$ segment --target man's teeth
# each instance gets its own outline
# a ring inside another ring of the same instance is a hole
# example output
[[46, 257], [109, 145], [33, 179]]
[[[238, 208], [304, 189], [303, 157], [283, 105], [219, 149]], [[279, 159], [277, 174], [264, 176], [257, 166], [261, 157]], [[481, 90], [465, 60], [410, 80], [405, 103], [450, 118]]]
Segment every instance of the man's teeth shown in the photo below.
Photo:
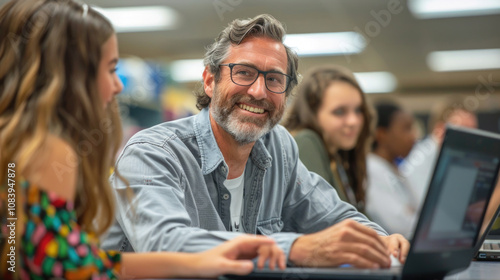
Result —
[[239, 106], [241, 109], [249, 111], [255, 113], [262, 114], [264, 113], [264, 109], [260, 108], [251, 107], [247, 105], [241, 104], [239, 104]]

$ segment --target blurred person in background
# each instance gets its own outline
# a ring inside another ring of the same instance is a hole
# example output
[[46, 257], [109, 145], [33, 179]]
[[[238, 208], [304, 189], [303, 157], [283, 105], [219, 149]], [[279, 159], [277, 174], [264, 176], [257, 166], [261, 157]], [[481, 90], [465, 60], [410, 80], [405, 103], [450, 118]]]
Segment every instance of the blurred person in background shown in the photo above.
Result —
[[283, 125], [293, 134], [298, 146], [300, 159], [309, 170], [318, 174], [335, 188], [341, 199], [355, 206], [359, 211], [364, 212], [365, 204], [366, 161], [371, 133], [370, 129], [372, 117], [363, 92], [351, 71], [343, 67], [334, 65], [327, 65], [313, 68], [305, 75], [298, 88], [293, 104]]
[[2, 240], [1, 248], [0, 279], [105, 279], [118, 277], [147, 278], [188, 277], [214, 277], [225, 273], [247, 274], [254, 268], [251, 259], [260, 254], [260, 264], [269, 259], [272, 267], [278, 262], [284, 267], [285, 256], [272, 240], [264, 237], [244, 236], [207, 251], [196, 254], [178, 253], [123, 253], [99, 250], [97, 237], [106, 230], [114, 218], [115, 205], [108, 174], [121, 140], [121, 126], [115, 97], [122, 89], [122, 84], [116, 74], [118, 59], [117, 38], [110, 23], [100, 14], [85, 4], [69, 0], [18, 0], [6, 3], [0, 10], [0, 190], [2, 201], [0, 209], [1, 235], [10, 237]]
[[447, 124], [471, 128], [477, 128], [477, 118], [475, 114], [467, 110], [463, 106], [463, 99], [451, 98], [439, 103], [432, 109], [428, 123], [429, 135], [422, 140], [416, 143], [409, 155], [400, 165], [399, 169], [406, 179], [416, 196], [417, 205], [419, 210], [424, 199], [432, 175], [432, 171], [438, 156], [439, 151], [444, 135], [445, 129]]
[[372, 153], [368, 155], [367, 162], [368, 175], [367, 198], [366, 212], [371, 218], [371, 219], [379, 224], [390, 233], [399, 233], [403, 235], [407, 238], [411, 238], [413, 232], [417, 211], [417, 206], [414, 194], [404, 178], [398, 170], [397, 164], [397, 160], [401, 158], [405, 158], [409, 153], [413, 146], [415, 141], [415, 134], [413, 125], [414, 119], [412, 115], [394, 103], [390, 102], [376, 104], [377, 121]]

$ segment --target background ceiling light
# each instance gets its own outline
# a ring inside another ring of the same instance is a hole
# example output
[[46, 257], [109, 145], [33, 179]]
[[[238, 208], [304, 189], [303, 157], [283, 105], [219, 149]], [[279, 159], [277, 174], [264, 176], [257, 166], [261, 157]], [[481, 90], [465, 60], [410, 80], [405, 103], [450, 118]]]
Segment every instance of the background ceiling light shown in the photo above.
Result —
[[146, 6], [142, 7], [131, 7], [109, 8], [104, 8], [92, 7], [101, 13], [110, 20], [114, 27], [116, 32], [134, 32], [151, 31], [173, 29], [177, 26], [179, 19], [178, 13], [174, 10], [165, 6]]
[[381, 72], [359, 72], [354, 74], [358, 82], [365, 93], [387, 93], [392, 92], [396, 89], [397, 85], [397, 80], [393, 74], [389, 72], [385, 72], [379, 71]]
[[296, 51], [299, 56], [311, 56], [334, 55], [345, 55], [356, 54], [362, 52], [366, 45], [365, 41], [362, 35], [356, 32], [337, 32], [335, 33], [316, 33], [294, 34], [286, 35], [284, 42], [286, 45]]
[[500, 49], [480, 49], [476, 50], [466, 50], [444, 51], [439, 51], [431, 52], [427, 57], [427, 63], [430, 69], [437, 72], [454, 71], [476, 70], [489, 69], [500, 69]]
[[470, 16], [476, 16], [500, 13], [500, 0], [409, 0], [408, 5], [409, 9], [415, 17], [421, 19]]

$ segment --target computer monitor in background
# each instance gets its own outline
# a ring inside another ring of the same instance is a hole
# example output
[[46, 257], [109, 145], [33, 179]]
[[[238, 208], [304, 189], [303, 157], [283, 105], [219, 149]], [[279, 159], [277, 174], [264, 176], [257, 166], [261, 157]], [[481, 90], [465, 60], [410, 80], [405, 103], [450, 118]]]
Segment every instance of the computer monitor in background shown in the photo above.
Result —
[[498, 183], [495, 191], [496, 193], [492, 196], [495, 197], [488, 206], [488, 213], [493, 213], [488, 216], [486, 216], [482, 224], [481, 233], [475, 248], [475, 260], [496, 261], [500, 261], [500, 202], [498, 198], [500, 197], [500, 186]]

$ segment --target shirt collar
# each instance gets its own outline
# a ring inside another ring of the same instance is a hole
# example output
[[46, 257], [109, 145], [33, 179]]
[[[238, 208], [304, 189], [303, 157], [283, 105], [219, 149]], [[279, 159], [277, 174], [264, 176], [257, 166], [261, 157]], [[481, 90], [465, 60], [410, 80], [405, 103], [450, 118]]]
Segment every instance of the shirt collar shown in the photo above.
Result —
[[250, 154], [250, 158], [254, 163], [256, 165], [260, 168], [262, 169], [266, 169], [271, 166], [272, 158], [272, 157], [269, 152], [264, 143], [264, 140], [267, 135], [267, 134], [262, 137], [256, 141]]
[[216, 141], [211, 127], [208, 107], [206, 107], [195, 117], [194, 126], [195, 133], [200, 153], [202, 165], [202, 171], [204, 175], [206, 175], [214, 171], [224, 160], [223, 156], [218, 146]]

